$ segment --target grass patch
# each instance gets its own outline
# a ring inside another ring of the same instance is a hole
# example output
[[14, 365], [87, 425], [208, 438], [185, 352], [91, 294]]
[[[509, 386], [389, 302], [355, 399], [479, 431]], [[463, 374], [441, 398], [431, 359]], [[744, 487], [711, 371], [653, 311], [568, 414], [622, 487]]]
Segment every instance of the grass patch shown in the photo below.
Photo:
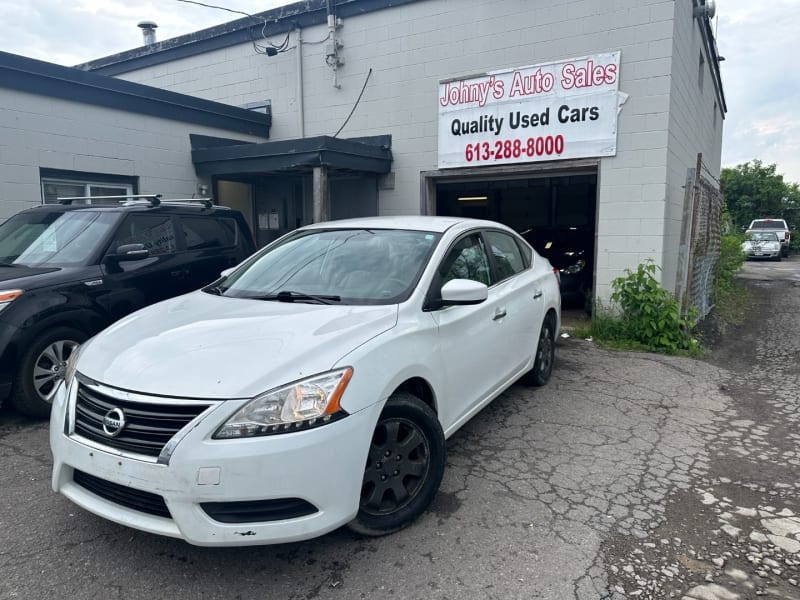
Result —
[[603, 347], [624, 350], [659, 352], [665, 354], [701, 357], [707, 352], [701, 344], [698, 333], [721, 332], [728, 326], [737, 326], [743, 324], [751, 299], [751, 293], [745, 285], [736, 279], [736, 275], [743, 265], [744, 255], [741, 248], [742, 235], [723, 235], [721, 239], [721, 251], [715, 281], [715, 304], [710, 315], [701, 324], [697, 323], [697, 312], [691, 308], [687, 314], [682, 314], [677, 300], [659, 285], [655, 276], [659, 267], [649, 260], [639, 265], [636, 270], [625, 269], [626, 276], [613, 280], [611, 300], [614, 307], [607, 307], [597, 302], [590, 323], [580, 323], [570, 329], [571, 336], [591, 339]]
[[752, 298], [751, 292], [746, 286], [739, 282], [733, 282], [730, 287], [724, 294], [720, 294], [714, 307], [714, 311], [718, 319], [727, 324], [737, 326], [743, 324], [747, 310], [751, 304]]
[[614, 304], [614, 309], [604, 306], [599, 302], [595, 303], [591, 322], [586, 326], [575, 327], [571, 334], [577, 337], [591, 338], [601, 346], [624, 350], [649, 351], [670, 354], [698, 356], [703, 353], [699, 340], [694, 334], [694, 315], [681, 316], [677, 300], [668, 292], [659, 286], [655, 276], [658, 268], [652, 261], [647, 261], [634, 270], [626, 269], [626, 276], [613, 280], [611, 300]]

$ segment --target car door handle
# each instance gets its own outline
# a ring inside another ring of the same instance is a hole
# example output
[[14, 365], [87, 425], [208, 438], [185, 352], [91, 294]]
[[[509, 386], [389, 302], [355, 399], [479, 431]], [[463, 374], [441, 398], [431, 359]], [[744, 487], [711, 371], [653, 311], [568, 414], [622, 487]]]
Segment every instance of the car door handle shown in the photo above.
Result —
[[497, 309], [494, 315], [493, 320], [497, 321], [505, 317], [507, 313], [505, 309]]
[[543, 296], [543, 292], [541, 291], [536, 291], [533, 297], [534, 300], [541, 298]]

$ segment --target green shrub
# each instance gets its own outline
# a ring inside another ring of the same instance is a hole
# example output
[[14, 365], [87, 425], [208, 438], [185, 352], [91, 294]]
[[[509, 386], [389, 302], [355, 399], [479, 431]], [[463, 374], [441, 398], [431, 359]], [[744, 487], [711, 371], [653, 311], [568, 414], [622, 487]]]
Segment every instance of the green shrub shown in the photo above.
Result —
[[795, 229], [790, 232], [791, 236], [790, 237], [790, 252], [800, 253], [800, 230]]
[[618, 341], [627, 340], [650, 350], [671, 353], [699, 350], [698, 342], [692, 335], [695, 314], [690, 314], [685, 318], [681, 316], [678, 302], [671, 293], [660, 287], [655, 275], [658, 268], [651, 259], [639, 265], [635, 271], [625, 270], [626, 276], [613, 279], [611, 300], [617, 304], [621, 310], [621, 317], [616, 321], [607, 315], [602, 318], [602, 329], [606, 331], [600, 336]]
[[731, 234], [721, 236], [721, 253], [715, 283], [714, 296], [715, 300], [714, 313], [721, 331], [728, 325], [737, 325], [743, 322], [745, 311], [750, 301], [750, 294], [746, 287], [739, 284], [735, 281], [735, 275], [741, 268], [746, 258], [740, 246], [744, 239], [742, 235]]
[[742, 249], [743, 237], [739, 235], [723, 235], [721, 238], [721, 250], [715, 285], [715, 294], [717, 299], [731, 292], [733, 282], [735, 275], [741, 268], [745, 260], [745, 255]]

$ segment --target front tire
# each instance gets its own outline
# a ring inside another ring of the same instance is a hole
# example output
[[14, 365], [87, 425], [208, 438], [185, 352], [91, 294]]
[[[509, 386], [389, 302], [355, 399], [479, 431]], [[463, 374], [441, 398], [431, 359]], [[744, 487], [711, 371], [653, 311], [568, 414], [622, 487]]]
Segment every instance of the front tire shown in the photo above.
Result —
[[535, 386], [543, 386], [548, 382], [552, 373], [555, 357], [555, 320], [552, 314], [548, 314], [545, 318], [542, 325], [536, 349], [536, 355], [532, 369], [524, 376], [525, 383]]
[[414, 395], [404, 392], [397, 392], [389, 398], [378, 420], [371, 442], [363, 480], [358, 514], [347, 526], [356, 533], [368, 536], [380, 536], [395, 532], [409, 525], [428, 507], [438, 490], [443, 476], [446, 459], [446, 446], [443, 432], [437, 416], [431, 408]]
[[63, 380], [66, 361], [82, 342], [88, 337], [79, 330], [69, 327], [57, 327], [41, 333], [35, 338], [21, 358], [14, 380], [14, 387], [10, 400], [13, 407], [21, 413], [35, 417], [47, 417], [50, 413], [53, 397], [59, 384]]

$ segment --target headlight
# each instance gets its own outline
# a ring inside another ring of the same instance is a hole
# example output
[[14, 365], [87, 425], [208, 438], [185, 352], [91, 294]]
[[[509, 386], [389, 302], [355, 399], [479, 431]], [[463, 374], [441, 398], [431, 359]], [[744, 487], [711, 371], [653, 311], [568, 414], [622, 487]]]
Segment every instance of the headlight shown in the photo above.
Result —
[[64, 373], [64, 380], [65, 388], [69, 388], [70, 385], [75, 375], [78, 358], [85, 345], [85, 343], [74, 349], [66, 362]]
[[14, 289], [12, 290], [0, 290], [0, 311], [1, 311], [22, 294], [24, 290], [18, 289]]
[[307, 429], [323, 425], [348, 415], [338, 404], [352, 374], [352, 368], [348, 367], [302, 380], [268, 392], [256, 397], [240, 409], [215, 432], [213, 439], [225, 439], [271, 435]]
[[585, 265], [585, 260], [581, 260], [576, 263], [560, 270], [561, 273], [566, 274], [574, 274], [578, 273], [584, 269]]

